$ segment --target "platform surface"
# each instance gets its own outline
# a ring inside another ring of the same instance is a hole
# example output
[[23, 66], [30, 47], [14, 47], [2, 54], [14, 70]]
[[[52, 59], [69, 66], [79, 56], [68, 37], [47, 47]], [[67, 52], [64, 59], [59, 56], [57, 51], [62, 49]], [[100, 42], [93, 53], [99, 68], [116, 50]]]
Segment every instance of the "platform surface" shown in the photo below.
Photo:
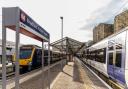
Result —
[[53, 86], [52, 89], [110, 89], [104, 85], [97, 77], [90, 72], [87, 68], [83, 68], [78, 62], [72, 63], [74, 62], [69, 62], [68, 65], [65, 66], [63, 70], [59, 76], [56, 80], [56, 81]]
[[52, 88], [53, 89], [85, 89], [83, 80], [82, 79], [80, 71], [78, 68], [79, 67], [72, 62], [69, 62], [68, 65], [66, 65], [58, 78]]
[[[68, 64], [64, 66], [63, 64], [63, 72], [62, 69], [61, 64], [59, 64], [55, 66], [50, 69], [51, 73], [50, 72], [50, 76], [48, 79], [48, 71], [46, 71], [45, 70], [44, 75], [43, 79], [41, 74], [40, 74], [37, 76], [32, 78], [25, 82], [20, 84], [20, 89], [42, 89], [43, 84], [44, 85], [44, 89], [47, 89], [49, 85], [48, 82], [49, 79], [50, 81], [50, 86], [51, 88], [49, 89], [109, 89], [94, 75], [85, 67], [83, 69], [83, 66], [77, 61], [73, 62], [68, 62]], [[42, 79], [45, 82], [43, 83], [42, 84]]]

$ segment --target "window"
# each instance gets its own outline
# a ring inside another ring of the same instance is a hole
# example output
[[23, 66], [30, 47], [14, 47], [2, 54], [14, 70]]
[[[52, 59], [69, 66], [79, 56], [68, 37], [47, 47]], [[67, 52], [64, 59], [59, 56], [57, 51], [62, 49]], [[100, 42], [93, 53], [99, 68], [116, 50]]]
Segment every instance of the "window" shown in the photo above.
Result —
[[122, 44], [116, 44], [116, 49], [122, 49]]
[[121, 58], [122, 60], [121, 56], [122, 58], [121, 52], [117, 52], [116, 54], [116, 58], [115, 65], [117, 67], [121, 67]]
[[109, 46], [108, 50], [114, 50], [114, 47], [113, 46]]
[[0, 55], [0, 64], [2, 64], [2, 55]]
[[113, 53], [109, 53], [109, 65], [113, 65]]
[[26, 59], [31, 57], [32, 49], [20, 49], [20, 59]]
[[100, 49], [95, 52], [96, 54], [95, 53], [95, 58], [97, 62], [105, 63], [106, 61], [106, 48], [102, 48], [104, 49]]

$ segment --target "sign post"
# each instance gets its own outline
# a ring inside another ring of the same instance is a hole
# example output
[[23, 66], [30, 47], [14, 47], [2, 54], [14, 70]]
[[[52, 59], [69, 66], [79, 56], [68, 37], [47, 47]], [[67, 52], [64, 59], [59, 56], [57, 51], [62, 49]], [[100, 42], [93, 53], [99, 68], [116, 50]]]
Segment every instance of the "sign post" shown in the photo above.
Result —
[[15, 65], [15, 71], [16, 69], [15, 74], [15, 89], [19, 89], [19, 48], [20, 38], [20, 34], [19, 21], [19, 15], [20, 17], [19, 11], [20, 13], [19, 8], [17, 8], [17, 12], [18, 12], [16, 16], [16, 28], [15, 26], [16, 30], [16, 38], [15, 51], [16, 56]]
[[[5, 22], [6, 21], [2, 20], [2, 89], [6, 89], [6, 31]], [[2, 19], [6, 18], [4, 16], [4, 10], [2, 10]]]
[[42, 89], [46, 89], [44, 87], [44, 78], [43, 80], [44, 76], [44, 70], [43, 72], [44, 66], [44, 42], [42, 40]]
[[[49, 66], [50, 67], [50, 58], [51, 60], [50, 54], [51, 56], [50, 51], [50, 39], [48, 42], [48, 68]], [[49, 68], [48, 72], [48, 89], [50, 89], [50, 84], [51, 80], [50, 71], [51, 73], [50, 69], [51, 68]]]

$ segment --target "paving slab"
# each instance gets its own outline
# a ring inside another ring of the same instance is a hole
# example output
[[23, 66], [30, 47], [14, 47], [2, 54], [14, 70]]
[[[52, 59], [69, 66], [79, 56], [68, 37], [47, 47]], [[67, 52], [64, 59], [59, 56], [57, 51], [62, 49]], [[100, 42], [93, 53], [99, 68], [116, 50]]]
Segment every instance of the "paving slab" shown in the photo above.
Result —
[[76, 66], [73, 62], [69, 62], [68, 65], [66, 65], [58, 78], [52, 88], [53, 89], [85, 89], [84, 85], [84, 81], [82, 80], [80, 71], [77, 65]]

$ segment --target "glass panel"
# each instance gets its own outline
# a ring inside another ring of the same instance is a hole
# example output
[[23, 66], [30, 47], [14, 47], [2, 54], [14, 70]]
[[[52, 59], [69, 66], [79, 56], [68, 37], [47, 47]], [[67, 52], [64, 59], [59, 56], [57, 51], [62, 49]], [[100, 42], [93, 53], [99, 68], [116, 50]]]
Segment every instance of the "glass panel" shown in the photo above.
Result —
[[20, 49], [20, 59], [25, 59], [30, 58], [32, 51], [31, 49]]
[[113, 53], [109, 53], [109, 65], [113, 65]]
[[116, 44], [116, 49], [122, 49], [122, 44]]
[[106, 61], [106, 48], [102, 49], [100, 49], [95, 52], [96, 54], [95, 55], [96, 61], [103, 63], [107, 62]]
[[113, 46], [109, 46], [108, 50], [114, 50], [114, 47]]
[[0, 64], [2, 64], [2, 55], [0, 55]]
[[121, 52], [117, 52], [116, 54], [116, 58], [115, 65], [117, 67], [121, 67], [121, 58], [122, 60], [121, 56], [122, 58]]

